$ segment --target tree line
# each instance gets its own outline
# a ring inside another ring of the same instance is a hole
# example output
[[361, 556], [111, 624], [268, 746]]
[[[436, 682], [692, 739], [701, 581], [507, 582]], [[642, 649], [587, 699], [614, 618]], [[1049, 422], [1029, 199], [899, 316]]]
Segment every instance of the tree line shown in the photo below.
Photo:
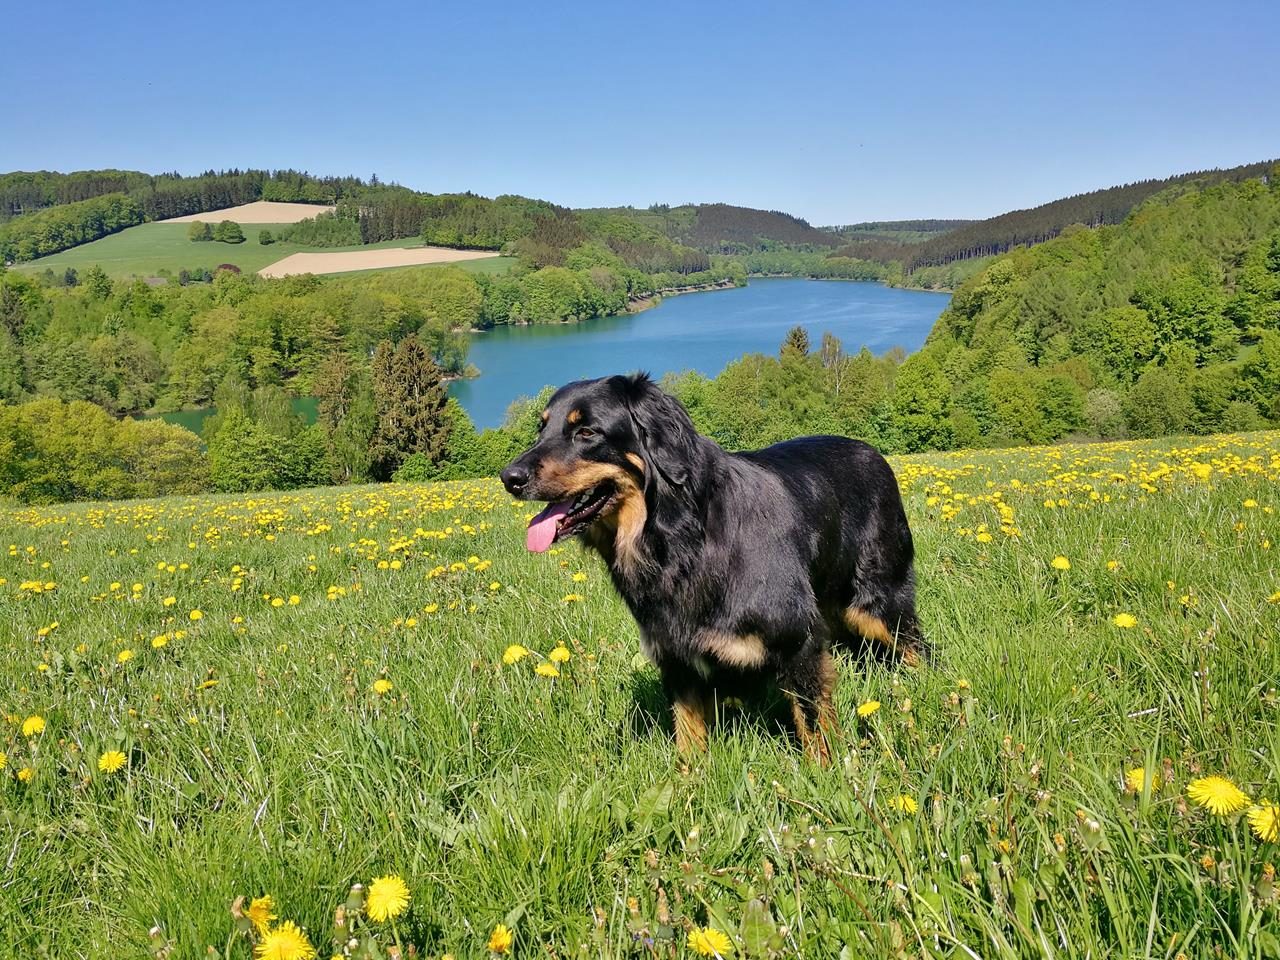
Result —
[[12, 173], [0, 175], [0, 262], [18, 262], [31, 260], [94, 240], [142, 222], [210, 212], [258, 200], [334, 203], [368, 188], [364, 181], [355, 177], [315, 177], [299, 171], [232, 170], [185, 176], [175, 173], [151, 175], [133, 171], [82, 171], [74, 173]]

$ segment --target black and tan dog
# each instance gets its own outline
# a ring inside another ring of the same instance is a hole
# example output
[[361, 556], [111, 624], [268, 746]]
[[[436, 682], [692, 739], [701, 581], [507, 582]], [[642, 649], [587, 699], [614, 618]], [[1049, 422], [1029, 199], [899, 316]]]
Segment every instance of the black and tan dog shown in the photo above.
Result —
[[826, 733], [834, 727], [832, 644], [850, 643], [881, 656], [914, 660], [926, 654], [914, 607], [913, 543], [894, 474], [881, 455], [864, 442], [833, 436], [800, 438], [748, 453], [730, 454], [696, 431], [684, 408], [642, 374], [571, 383], [558, 390], [543, 413], [538, 442], [504, 469], [501, 480], [514, 497], [551, 502], [527, 527], [527, 548], [542, 553], [555, 542], [576, 535], [605, 559], [615, 584], [640, 626], [642, 647], [658, 668], [674, 706], [677, 746], [682, 753], [705, 749], [707, 724], [719, 695], [774, 679], [790, 700], [798, 737], [808, 753], [823, 763], [829, 758]]

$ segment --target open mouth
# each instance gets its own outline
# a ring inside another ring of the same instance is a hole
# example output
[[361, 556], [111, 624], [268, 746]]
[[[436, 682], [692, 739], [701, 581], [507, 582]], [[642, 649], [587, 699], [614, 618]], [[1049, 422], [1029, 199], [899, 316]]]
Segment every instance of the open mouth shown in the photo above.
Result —
[[527, 549], [533, 552], [544, 552], [554, 543], [581, 531], [587, 527], [600, 516], [615, 497], [615, 489], [612, 483], [607, 482], [580, 493], [572, 499], [551, 503], [529, 523], [526, 536]]

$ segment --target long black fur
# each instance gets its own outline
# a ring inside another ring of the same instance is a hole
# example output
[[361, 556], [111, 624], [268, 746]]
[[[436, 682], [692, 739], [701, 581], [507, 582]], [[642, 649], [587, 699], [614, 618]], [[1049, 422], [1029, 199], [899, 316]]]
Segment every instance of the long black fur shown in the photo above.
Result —
[[[667, 694], [677, 702], [772, 679], [809, 708], [808, 719], [817, 722], [816, 705], [824, 698], [824, 662], [832, 645], [844, 644], [880, 656], [927, 653], [915, 612], [912, 538], [894, 474], [882, 455], [861, 441], [835, 436], [804, 437], [748, 453], [731, 454], [697, 432], [684, 408], [642, 374], [568, 383], [551, 398], [538, 442], [504, 469], [502, 478], [511, 494], [524, 499], [555, 499], [542, 478], [601, 463], [623, 470], [643, 489], [646, 512], [643, 530], [627, 558], [619, 556], [609, 527], [597, 521], [579, 534], [608, 564], [614, 585], [640, 625], [644, 649], [659, 668]], [[763, 663], [745, 670], [717, 661], [700, 640], [708, 630], [762, 638], [768, 655]], [[844, 616], [850, 606], [887, 625], [896, 641], [888, 645], [863, 636]]]

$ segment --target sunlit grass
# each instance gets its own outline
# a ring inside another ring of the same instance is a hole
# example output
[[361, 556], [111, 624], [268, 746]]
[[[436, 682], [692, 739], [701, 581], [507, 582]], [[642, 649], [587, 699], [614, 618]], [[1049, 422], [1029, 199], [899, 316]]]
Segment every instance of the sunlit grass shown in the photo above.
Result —
[[[141, 956], [172, 946], [172, 957], [250, 956], [250, 922], [228, 912], [234, 898], [271, 894], [276, 925], [295, 921], [325, 958], [351, 938], [431, 956], [485, 957], [498, 923], [511, 929], [513, 956], [687, 956], [727, 935], [737, 955], [869, 956], [1266, 956], [1273, 948], [1275, 839], [1258, 835], [1277, 790], [1280, 433], [913, 457], [895, 460], [917, 541], [921, 615], [939, 658], [933, 669], [896, 671], [843, 659], [837, 701], [844, 728], [830, 770], [808, 764], [764, 703], [726, 710], [706, 757], [686, 770], [677, 762], [656, 674], [639, 656], [635, 627], [598, 563], [573, 545], [536, 557], [522, 549], [528, 504], [512, 504], [495, 481], [50, 507], [0, 513], [0, 712], [3, 948], [21, 956]], [[411, 900], [397, 916], [375, 921], [357, 896], [334, 929], [352, 883], [403, 877]], [[1210, 774], [1231, 779], [1250, 803], [1220, 818], [1195, 803], [1187, 785]]]

